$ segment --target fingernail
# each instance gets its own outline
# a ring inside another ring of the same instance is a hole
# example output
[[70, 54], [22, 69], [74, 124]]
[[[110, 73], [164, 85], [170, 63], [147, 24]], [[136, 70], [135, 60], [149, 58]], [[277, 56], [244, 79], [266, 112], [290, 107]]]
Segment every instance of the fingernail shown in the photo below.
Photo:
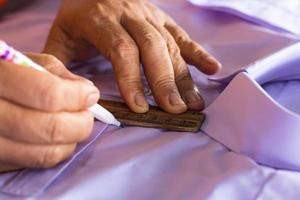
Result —
[[201, 101], [201, 98], [200, 97], [195, 91], [191, 90], [189, 92], [188, 90], [185, 94], [185, 99], [187, 103], [191, 103]]
[[169, 96], [169, 100], [170, 104], [174, 106], [182, 105], [186, 106], [185, 105], [184, 101], [183, 101], [178, 93], [174, 92], [172, 92]]
[[147, 107], [148, 104], [146, 100], [144, 95], [140, 93], [137, 93], [135, 96], [135, 101], [136, 105], [138, 105], [140, 107]]
[[206, 60], [206, 64], [210, 66], [212, 65], [216, 65], [217, 63], [215, 59], [211, 57], [208, 57]]
[[190, 109], [197, 109], [195, 110], [203, 109], [204, 105], [204, 103], [202, 97], [194, 90], [191, 90], [187, 91], [184, 95], [185, 98], [184, 98], [187, 104]]
[[86, 102], [86, 106], [88, 107], [92, 106], [97, 103], [100, 97], [100, 96], [98, 92], [94, 92], [90, 94], [87, 98]]
[[214, 58], [213, 57], [209, 57], [209, 59], [208, 57], [206, 61], [207, 65], [207, 66], [212, 67], [218, 68], [216, 69], [219, 70], [222, 66], [220, 62], [219, 62]]

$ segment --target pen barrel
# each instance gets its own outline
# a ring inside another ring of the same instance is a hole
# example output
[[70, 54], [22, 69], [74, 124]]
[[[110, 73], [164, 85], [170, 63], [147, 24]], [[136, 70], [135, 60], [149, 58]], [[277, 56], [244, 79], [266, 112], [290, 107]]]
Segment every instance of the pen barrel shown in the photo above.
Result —
[[35, 63], [29, 58], [24, 55], [20, 52], [16, 50], [8, 45], [3, 41], [0, 40], [0, 59], [7, 61], [12, 62], [15, 64], [26, 67], [31, 67], [39, 71], [46, 71], [46, 69], [39, 65]]
[[[7, 45], [5, 42], [0, 40], [0, 59], [11, 62], [17, 64], [21, 66], [30, 67], [35, 69], [39, 71], [42, 71], [47, 72], [47, 70], [41, 66], [32, 61], [32, 60], [24, 55], [20, 52]], [[95, 104], [95, 105], [89, 108], [89, 110], [93, 113], [95, 118], [105, 123], [114, 125], [119, 126], [120, 126], [120, 122], [113, 116], [114, 115], [98, 104]]]

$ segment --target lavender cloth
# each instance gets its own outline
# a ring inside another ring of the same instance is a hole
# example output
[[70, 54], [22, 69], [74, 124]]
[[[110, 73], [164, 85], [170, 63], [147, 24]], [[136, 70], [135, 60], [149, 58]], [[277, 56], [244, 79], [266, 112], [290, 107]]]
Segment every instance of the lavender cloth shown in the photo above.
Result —
[[300, 13], [299, 14], [300, 5], [299, 1], [295, 0], [287, 0], [283, 1], [277, 0], [246, 0], [242, 1], [238, 0], [225, 0], [227, 1], [219, 0], [189, 0], [192, 4], [205, 8], [219, 11], [233, 14], [241, 17], [245, 19], [264, 26], [281, 31], [289, 32], [299, 36], [300, 34], [300, 25], [299, 21]]
[[[82, 144], [84, 149], [77, 149], [78, 154], [68, 161], [52, 169], [37, 172], [29, 170], [23, 172], [0, 175], [0, 199], [18, 199], [26, 196], [30, 199], [170, 199], [260, 199], [292, 199], [300, 195], [298, 188], [300, 187], [300, 173], [284, 171], [258, 165], [252, 159], [232, 152], [199, 130], [199, 134], [168, 132], [156, 129], [147, 129], [139, 127], [129, 127], [122, 129], [107, 127], [100, 123], [96, 123], [91, 140], [93, 144], [86, 146]], [[296, 42], [294, 38], [255, 26], [230, 15], [206, 11], [201, 11], [182, 0], [158, 0], [154, 2], [163, 8], [175, 18], [190, 34], [194, 39], [200, 42], [224, 64], [224, 70], [216, 76], [228, 75], [240, 68], [268, 55], [284, 47]], [[37, 51], [41, 48], [54, 15], [53, 11], [57, 8], [59, 0], [41, 0], [36, 6], [25, 12], [10, 17], [0, 25], [0, 37], [22, 50], [32, 50]], [[120, 99], [119, 93], [113, 81], [114, 77], [109, 63], [101, 59], [92, 62], [83, 68], [76, 67], [76, 72], [83, 74], [95, 81], [102, 93], [103, 98]], [[208, 80], [198, 71], [191, 67], [193, 77], [205, 99], [207, 105], [211, 104], [224, 88], [218, 84], [214, 84]], [[280, 89], [283, 83], [278, 82], [275, 87]], [[149, 96], [149, 101], [154, 104], [153, 99]], [[275, 85], [267, 85], [268, 90]], [[100, 138], [96, 137], [100, 133], [104, 133]], [[22, 30], [23, 37], [18, 37]], [[93, 67], [100, 64], [101, 68]], [[276, 99], [276, 93], [272, 93]]]
[[[25, 169], [15, 174], [7, 181], [3, 184], [1, 188], [1, 192], [5, 193], [14, 194], [20, 196], [28, 196], [37, 195], [44, 191], [47, 187], [51, 185], [71, 164], [75, 159], [79, 156], [91, 145], [95, 142], [106, 129], [109, 126], [98, 122], [94, 126], [92, 133], [88, 140], [78, 145], [74, 153], [71, 158], [55, 167], [47, 170], [40, 169], [34, 170], [29, 169]], [[28, 183], [29, 180], [34, 181], [29, 184]]]

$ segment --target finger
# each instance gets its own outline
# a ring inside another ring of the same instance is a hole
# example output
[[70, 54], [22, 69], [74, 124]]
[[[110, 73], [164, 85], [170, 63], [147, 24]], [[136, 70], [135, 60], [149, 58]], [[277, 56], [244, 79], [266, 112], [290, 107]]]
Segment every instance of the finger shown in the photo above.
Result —
[[50, 31], [46, 42], [43, 51], [43, 53], [45, 53], [53, 55], [67, 65], [68, 64], [76, 57], [74, 52], [75, 46], [74, 42], [69, 36], [62, 28], [61, 30], [61, 26], [59, 23], [58, 19], [55, 19]]
[[180, 95], [175, 82], [174, 71], [166, 43], [163, 39], [159, 32], [150, 24], [145, 20], [133, 18], [125, 14], [122, 19], [122, 23], [125, 28], [135, 40], [138, 44], [141, 56], [142, 62], [144, 66], [144, 70], [153, 93], [156, 101], [160, 107], [169, 112], [174, 113], [180, 113], [186, 111], [187, 108]]
[[0, 98], [0, 136], [6, 137], [20, 142], [39, 144], [65, 144], [76, 143], [85, 140], [90, 134], [94, 123], [93, 116], [89, 111], [71, 112], [73, 113], [63, 112], [48, 113], [30, 109], [13, 104]]
[[173, 19], [168, 18], [166, 25], [165, 23], [165, 28], [169, 31], [176, 41], [181, 51], [181, 54], [186, 61], [190, 64], [193, 65], [203, 72], [210, 75], [215, 73], [220, 70], [221, 66], [221, 65], [216, 59], [203, 49], [199, 44], [192, 40], [190, 38], [187, 33], [172, 20]]
[[13, 165], [0, 163], [0, 174], [3, 173], [12, 172], [10, 171], [15, 171], [23, 169], [24, 168], [19, 166]]
[[75, 144], [61, 145], [35, 145], [23, 143], [19, 143], [6, 138], [0, 137], [0, 143], [1, 147], [0, 156], [0, 162], [9, 165], [18, 166], [26, 168], [47, 168], [52, 167], [56, 165], [67, 158], [71, 156], [74, 151], [76, 146]]
[[65, 67], [63, 63], [54, 56], [49, 54], [46, 54], [34, 53], [29, 52], [24, 54], [27, 56], [33, 60], [33, 61], [42, 66], [48, 71], [55, 75], [60, 77], [64, 79], [77, 80], [84, 81], [85, 83], [93, 85], [93, 82], [86, 79], [71, 72]]
[[149, 24], [150, 22], [160, 33], [166, 42], [168, 47], [170, 57], [171, 57], [172, 62], [174, 70], [176, 83], [182, 98], [183, 98], [189, 109], [194, 110], [202, 110], [204, 107], [204, 102], [202, 98], [200, 97], [199, 92], [193, 81], [188, 68], [180, 53], [180, 50], [171, 34], [163, 27], [157, 24], [152, 20], [149, 20]]
[[11, 63], [0, 61], [1, 70], [0, 77], [0, 96], [7, 99], [24, 106], [46, 111], [76, 111], [85, 109], [90, 106], [94, 105], [99, 99], [99, 90], [94, 86], [78, 81], [67, 80], [59, 78], [47, 72], [42, 72], [29, 68], [25, 68]]
[[115, 73], [117, 82], [122, 96], [129, 107], [134, 111], [140, 113], [146, 112], [149, 108], [149, 107], [144, 94], [143, 85], [141, 81], [140, 67], [139, 52], [135, 42], [134, 41], [123, 28], [119, 23], [109, 20], [104, 23], [96, 23], [91, 27], [95, 27], [87, 31], [90, 42], [94, 44], [99, 51], [107, 57], [112, 63]]

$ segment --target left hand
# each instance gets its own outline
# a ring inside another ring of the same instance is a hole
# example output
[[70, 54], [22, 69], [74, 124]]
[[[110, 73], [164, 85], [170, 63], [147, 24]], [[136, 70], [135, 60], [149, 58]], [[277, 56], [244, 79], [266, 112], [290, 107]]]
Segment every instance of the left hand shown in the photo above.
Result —
[[149, 109], [144, 93], [140, 72], [140, 63], [143, 64], [145, 74], [157, 104], [166, 111], [173, 113], [180, 113], [186, 111], [187, 108], [199, 110], [203, 109], [204, 105], [192, 79], [186, 63], [192, 64], [206, 74], [213, 74], [219, 70], [221, 66], [219, 62], [210, 55], [198, 44], [192, 40], [185, 31], [181, 28], [168, 16], [148, 1], [142, 0], [63, 0], [62, 5], [51, 30], [44, 52], [52, 54], [61, 60], [66, 64], [77, 59], [82, 60], [97, 54], [95, 48], [109, 60], [112, 62], [120, 92], [128, 106], [135, 112], [145, 112]]
[[61, 162], [71, 156], [74, 151], [77, 144], [89, 137], [94, 123], [94, 118], [92, 113], [87, 109], [91, 106], [97, 103], [100, 95], [98, 90], [91, 82], [68, 71], [65, 67], [59, 60], [52, 56], [43, 54], [31, 54], [26, 54], [35, 62], [46, 68], [48, 72], [41, 72], [32, 68], [19, 66], [13, 63], [5, 61], [0, 61], [0, 168], [0, 172], [4, 172], [24, 168], [46, 168], [51, 167]]

